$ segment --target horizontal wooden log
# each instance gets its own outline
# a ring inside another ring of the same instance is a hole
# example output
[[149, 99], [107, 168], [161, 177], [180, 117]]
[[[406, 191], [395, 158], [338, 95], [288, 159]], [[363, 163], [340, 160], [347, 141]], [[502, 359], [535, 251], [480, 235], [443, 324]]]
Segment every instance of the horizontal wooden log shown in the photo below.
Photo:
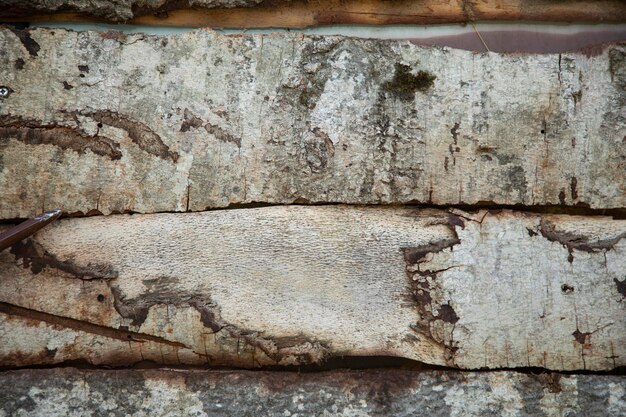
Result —
[[122, 416], [133, 415], [167, 416], [174, 415], [217, 416], [244, 415], [267, 416], [325, 415], [342, 416], [378, 416], [399, 415], [448, 417], [453, 416], [589, 416], [606, 415], [617, 416], [626, 414], [626, 381], [623, 376], [599, 375], [523, 374], [512, 372], [477, 373], [459, 372], [416, 372], [397, 370], [344, 371], [300, 374], [285, 372], [139, 370], [80, 370], [67, 368], [62, 369], [13, 371], [0, 373], [0, 379], [3, 389], [0, 413], [9, 416], [32, 415], [55, 417], [90, 415]]
[[113, 21], [127, 21], [134, 17], [149, 14], [155, 14], [163, 16], [168, 11], [187, 7], [210, 8], [216, 8], [249, 7], [259, 5], [264, 0], [150, 0], [92, 0], [88, 1], [80, 0], [31, 0], [27, 2], [20, 0], [0, 0], [0, 5], [3, 9], [0, 15], [6, 19], [25, 19], [29, 21], [34, 13], [50, 13], [70, 11], [85, 15]]
[[602, 217], [540, 215], [509, 211], [468, 213], [427, 210], [342, 207], [279, 206], [275, 207], [179, 214], [105, 216], [57, 221], [24, 242], [0, 254], [0, 366], [18, 366], [51, 364], [78, 359], [101, 365], [126, 365], [146, 360], [167, 364], [200, 364], [250, 367], [320, 363], [333, 356], [398, 356], [427, 363], [468, 369], [538, 367], [556, 370], [609, 370], [626, 364], [626, 238], [626, 221]]
[[[353, 24], [434, 24], [483, 20], [524, 20], [569, 22], [573, 21], [626, 22], [626, 8], [620, 0], [571, 1], [563, 2], [554, 0], [542, 1], [507, 0], [467, 0], [455, 2], [402, 0], [390, 2], [381, 0], [313, 0], [288, 1], [234, 0], [162, 0], [158, 1], [138, 0], [92, 0], [88, 2], [77, 0], [33, 0], [26, 2], [19, 0], [0, 0], [0, 18], [9, 19], [24, 18], [32, 22], [34, 13], [46, 13], [34, 18], [49, 21], [51, 17], [60, 20], [83, 20], [88, 16], [114, 21], [129, 21], [136, 24], [224, 27], [305, 27], [332, 23]], [[214, 10], [215, 7], [252, 6], [256, 7]], [[56, 16], [49, 13], [66, 12]]]
[[625, 115], [626, 50], [623, 44], [610, 45], [591, 54], [519, 55], [478, 54], [458, 50], [418, 47], [410, 43], [296, 35], [256, 36], [221, 36], [206, 30], [168, 37], [40, 29], [24, 31], [0, 30], [1, 60], [0, 83], [7, 87], [0, 108], [0, 218], [25, 217], [53, 208], [85, 213], [191, 211], [251, 202], [280, 203], [300, 202], [473, 204], [482, 202], [531, 205], [580, 205], [598, 208], [626, 207], [626, 132]]

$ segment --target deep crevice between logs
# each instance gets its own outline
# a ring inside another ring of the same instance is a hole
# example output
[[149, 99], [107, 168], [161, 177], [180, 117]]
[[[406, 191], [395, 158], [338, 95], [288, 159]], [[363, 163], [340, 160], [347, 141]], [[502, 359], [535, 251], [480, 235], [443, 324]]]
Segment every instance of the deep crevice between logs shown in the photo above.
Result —
[[[467, 369], [450, 366], [434, 365], [411, 359], [393, 356], [354, 356], [328, 355], [318, 362], [296, 365], [263, 365], [248, 367], [206, 364], [202, 365], [164, 364], [148, 360], [144, 360], [126, 365], [112, 365], [94, 364], [85, 359], [69, 360], [48, 364], [17, 366], [0, 366], [0, 372], [17, 370], [67, 368], [91, 369], [98, 370], [133, 369], [190, 370], [216, 371], [221, 370], [286, 372], [313, 373], [340, 370], [364, 370], [377, 369], [400, 370], [420, 372], [453, 372], [457, 373], [480, 372], [513, 372], [538, 376], [561, 375], [626, 375], [626, 366], [616, 367], [610, 370], [594, 371], [578, 369], [558, 371], [540, 367], [503, 367]], [[184, 344], [148, 334], [131, 331], [125, 328], [117, 329], [67, 317], [59, 316], [6, 303], [0, 301], [0, 313], [34, 319], [54, 325], [95, 334], [114, 339], [139, 342], [148, 341], [170, 345], [176, 347], [186, 347]]]
[[577, 370], [555, 371], [540, 367], [496, 368], [462, 369], [453, 367], [432, 365], [418, 361], [401, 357], [379, 356], [338, 356], [329, 358], [323, 363], [314, 365], [264, 366], [252, 368], [245, 368], [230, 366], [191, 365], [166, 365], [146, 360], [123, 366], [95, 365], [83, 359], [65, 361], [54, 364], [21, 366], [15, 367], [4, 366], [0, 367], [0, 372], [8, 371], [65, 368], [89, 369], [94, 370], [152, 369], [164, 370], [223, 371], [264, 372], [282, 372], [315, 373], [342, 370], [367, 370], [376, 369], [399, 370], [418, 372], [488, 373], [507, 372], [538, 376], [547, 375], [626, 375], [626, 366], [619, 367], [606, 371]]
[[[546, 205], [502, 204], [486, 201], [482, 201], [475, 204], [468, 204], [464, 203], [443, 205], [433, 204], [423, 204], [419, 202], [411, 202], [403, 204], [353, 204], [338, 202], [326, 202], [322, 203], [297, 200], [291, 204], [255, 202], [245, 203], [235, 203], [222, 207], [208, 207], [204, 210], [192, 211], [173, 211], [139, 212], [128, 210], [121, 212], [115, 211], [104, 216], [123, 215], [183, 214], [188, 213], [198, 213], [227, 210], [249, 209], [282, 206], [305, 206], [316, 207], [333, 206], [372, 207], [395, 209], [407, 208], [412, 209], [434, 209], [446, 211], [454, 209], [472, 213], [487, 209], [492, 214], [507, 210], [540, 214], [584, 216], [602, 216], [611, 217], [615, 220], [626, 220], [626, 208], [592, 208], [585, 204], [569, 205]], [[79, 218], [97, 216], [103, 216], [103, 212], [93, 209], [85, 213], [81, 211], [73, 212], [64, 211], [61, 218]], [[0, 219], [0, 224], [11, 225], [27, 220], [27, 218], [13, 218], [9, 219]]]

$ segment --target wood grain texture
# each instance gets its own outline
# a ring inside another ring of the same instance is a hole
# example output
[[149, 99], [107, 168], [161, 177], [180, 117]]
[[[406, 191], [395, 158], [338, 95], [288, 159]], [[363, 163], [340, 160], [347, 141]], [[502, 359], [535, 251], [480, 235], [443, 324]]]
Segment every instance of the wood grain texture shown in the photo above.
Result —
[[0, 254], [0, 366], [43, 365], [78, 359], [101, 365], [125, 365], [147, 360], [165, 364], [201, 364], [251, 367], [319, 363], [336, 356], [398, 356], [432, 364], [469, 369], [539, 367], [556, 370], [609, 370], [626, 364], [626, 238], [626, 221], [602, 217], [540, 215], [509, 211], [472, 213], [380, 208], [282, 206], [182, 214], [103, 216], [58, 221], [28, 240]]
[[271, 36], [221, 36], [206, 30], [168, 37], [40, 29], [24, 31], [0, 30], [0, 44], [3, 50], [0, 82], [11, 93], [0, 101], [0, 218], [26, 217], [50, 208], [86, 213], [196, 211], [242, 203], [338, 202], [363, 204], [419, 202], [441, 205], [458, 204], [580, 205], [601, 208], [626, 207], [626, 123], [625, 118], [626, 50], [623, 44], [608, 45], [589, 55], [578, 53], [547, 55], [504, 55], [415, 46], [408, 42], [309, 37], [287, 34]]
[[[316, 0], [296, 1], [280, 0], [276, 1], [246, 0], [161, 0], [157, 1], [135, 0], [120, 0], [113, 2], [106, 0], [92, 0], [88, 2], [76, 0], [32, 0], [26, 3], [18, 0], [0, 0], [0, 5], [5, 6], [0, 13], [0, 18], [13, 19], [27, 17], [29, 21], [38, 20], [80, 21], [96, 18], [112, 21], [129, 21], [135, 24], [178, 26], [227, 27], [296, 27], [300, 28], [328, 24], [424, 24], [461, 23], [482, 20], [512, 20], [569, 22], [576, 21], [599, 22], [626, 22], [626, 8], [620, 0], [575, 1], [535, 0], [463, 0], [446, 2], [438, 0], [419, 1], [403, 0], [390, 1], [378, 0]], [[230, 9], [223, 7], [256, 6]]]
[[340, 371], [317, 373], [226, 371], [139, 370], [82, 370], [67, 368], [1, 372], [0, 379], [3, 389], [0, 411], [8, 416], [43, 415], [50, 417], [69, 417], [89, 415], [124, 416], [156, 416], [191, 415], [200, 417], [242, 415], [269, 416], [301, 415], [309, 416], [328, 415], [344, 417], [361, 416], [422, 416], [426, 417], [489, 416], [493, 415], [517, 417], [527, 416], [546, 417], [611, 415], [618, 416], [626, 414], [626, 379], [617, 375], [566, 375], [547, 373], [535, 375], [512, 372], [414, 372], [403, 370]]

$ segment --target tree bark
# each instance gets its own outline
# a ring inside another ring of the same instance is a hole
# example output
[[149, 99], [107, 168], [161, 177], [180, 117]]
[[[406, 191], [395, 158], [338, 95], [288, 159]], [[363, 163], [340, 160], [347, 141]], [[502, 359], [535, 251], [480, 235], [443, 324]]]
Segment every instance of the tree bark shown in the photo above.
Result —
[[22, 218], [53, 208], [85, 213], [192, 211], [248, 203], [337, 202], [363, 204], [420, 202], [434, 204], [564, 205], [598, 208], [626, 207], [626, 124], [625, 120], [626, 50], [623, 44], [610, 45], [588, 54], [522, 55], [479, 54], [458, 50], [418, 47], [410, 43], [329, 37], [277, 36], [221, 36], [206, 30], [166, 37], [41, 29], [26, 31], [1, 30], [0, 43], [4, 51], [0, 77], [7, 88], [0, 110], [0, 189], [0, 218]]
[[130, 415], [183, 415], [206, 416], [253, 415], [261, 416], [298, 415], [376, 416], [403, 415], [436, 417], [501, 415], [512, 416], [563, 416], [623, 415], [626, 411], [626, 380], [619, 376], [600, 375], [522, 374], [511, 372], [477, 373], [443, 372], [414, 372], [398, 370], [346, 371], [314, 373], [222, 371], [126, 370], [81, 370], [67, 369], [13, 371], [0, 374], [4, 398], [0, 406], [5, 415], [38, 415], [66, 417], [85, 415], [125, 416]]
[[557, 370], [609, 370], [626, 364], [626, 323], [623, 319], [626, 293], [626, 221], [602, 217], [543, 215], [509, 211], [472, 213], [401, 209], [285, 206], [199, 213], [96, 217], [57, 221], [30, 239], [0, 254], [0, 293], [3, 341], [0, 345], [0, 366], [44, 365], [79, 359], [101, 365], [126, 365], [146, 360], [164, 364], [200, 364], [250, 367], [320, 363], [337, 356], [397, 356], [432, 364], [469, 369], [535, 367]]
[[263, 0], [130, 0], [32, 0], [26, 2], [19, 0], [0, 0], [0, 4], [3, 8], [0, 16], [11, 19], [22, 18], [28, 18], [37, 13], [47, 14], [61, 12], [73, 12], [83, 15], [118, 22], [123, 22], [139, 16], [154, 14], [162, 16], [172, 10], [192, 7], [203, 8], [226, 8], [255, 6], [263, 2]]

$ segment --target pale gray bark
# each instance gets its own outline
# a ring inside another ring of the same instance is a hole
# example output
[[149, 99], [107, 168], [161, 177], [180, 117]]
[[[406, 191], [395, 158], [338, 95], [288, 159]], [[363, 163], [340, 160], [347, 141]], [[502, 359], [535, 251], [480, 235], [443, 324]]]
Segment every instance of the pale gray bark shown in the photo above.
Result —
[[30, 239], [0, 254], [0, 366], [48, 365], [74, 359], [102, 365], [125, 365], [147, 360], [167, 364], [233, 365], [246, 367], [319, 363], [336, 356], [398, 356], [427, 363], [468, 369], [534, 367], [558, 370], [609, 370], [626, 364], [626, 323], [624, 312], [626, 292], [626, 221], [602, 217], [542, 215], [505, 211], [472, 213], [378, 208], [281, 206], [256, 209], [224, 210], [200, 213], [94, 217], [57, 221]]
[[221, 371], [125, 370], [79, 370], [68, 368], [49, 370], [26, 370], [1, 373], [0, 415], [21, 416], [73, 417], [89, 415], [102, 416], [291, 416], [422, 416], [426, 417], [495, 416], [571, 417], [618, 416], [626, 414], [626, 379], [620, 376], [598, 375], [522, 374], [511, 372], [480, 373], [388, 371], [347, 371], [315, 373]]
[[419, 47], [408, 42], [289, 36], [221, 36], [207, 30], [166, 37], [40, 29], [24, 32], [0, 30], [0, 80], [11, 92], [0, 104], [0, 218], [25, 217], [53, 207], [83, 213], [194, 211], [249, 202], [282, 203], [302, 202], [475, 204], [578, 205], [605, 208], [626, 207], [625, 49], [622, 44], [609, 45], [590, 54], [504, 55]]

